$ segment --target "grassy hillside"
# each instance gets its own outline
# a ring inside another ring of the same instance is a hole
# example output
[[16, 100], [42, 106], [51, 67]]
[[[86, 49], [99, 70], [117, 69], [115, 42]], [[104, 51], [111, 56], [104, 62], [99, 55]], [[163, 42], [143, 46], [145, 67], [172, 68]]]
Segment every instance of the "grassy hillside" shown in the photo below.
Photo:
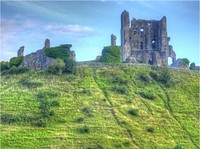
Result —
[[155, 79], [155, 75], [160, 73], [160, 69], [137, 65], [119, 65], [119, 66], [103, 65], [79, 65], [76, 70], [76, 75], [53, 75], [42, 72], [35, 72], [31, 71], [20, 75], [12, 75], [6, 74], [1, 77], [1, 132], [0, 136], [2, 149], [17, 149], [40, 148], [61, 149], [65, 148], [74, 149], [85, 148], [106, 149], [114, 148], [135, 149], [171, 149], [175, 148], [196, 149], [199, 145], [199, 74], [191, 71], [170, 70], [170, 84], [167, 85], [161, 81]]

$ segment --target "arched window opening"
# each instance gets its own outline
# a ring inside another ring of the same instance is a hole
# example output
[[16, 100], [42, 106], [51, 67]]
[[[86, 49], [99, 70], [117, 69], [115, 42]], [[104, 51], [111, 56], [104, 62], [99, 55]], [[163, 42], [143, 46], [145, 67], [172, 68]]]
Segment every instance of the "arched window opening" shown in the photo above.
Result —
[[173, 62], [172, 58], [170, 57], [168, 57], [168, 64], [170, 67]]

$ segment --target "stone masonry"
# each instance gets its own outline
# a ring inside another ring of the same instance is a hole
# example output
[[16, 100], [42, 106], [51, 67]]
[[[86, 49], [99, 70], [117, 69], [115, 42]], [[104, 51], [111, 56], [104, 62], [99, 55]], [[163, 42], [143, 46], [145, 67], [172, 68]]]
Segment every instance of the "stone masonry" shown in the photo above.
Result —
[[111, 37], [111, 46], [115, 46], [116, 44], [116, 39], [117, 39], [115, 35], [112, 34]]
[[50, 40], [48, 39], [46, 39], [44, 44], [44, 48], [43, 48], [25, 56], [24, 59], [23, 63], [20, 65], [26, 67], [30, 69], [39, 70], [43, 68], [47, 68], [55, 59], [51, 58], [46, 56], [44, 51], [45, 49], [50, 47]]
[[[122, 60], [125, 62], [134, 62], [138, 63], [155, 64], [157, 65], [168, 64], [168, 57], [171, 57], [174, 63], [176, 60], [176, 55], [171, 45], [169, 45], [170, 37], [167, 36], [167, 23], [165, 15], [160, 21], [154, 20], [147, 20], [137, 19], [133, 18], [130, 24], [129, 14], [128, 12], [124, 10], [121, 15], [121, 44]], [[113, 44], [112, 40], [117, 39], [111, 36], [111, 45]]]
[[[55, 61], [55, 59], [53, 58], [47, 57], [45, 54], [45, 49], [50, 48], [50, 40], [48, 39], [46, 39], [44, 43], [44, 47], [43, 48], [25, 56], [24, 55], [24, 60], [21, 65], [22, 66], [26, 67], [30, 69], [39, 70], [45, 68], [47, 68], [51, 63]], [[75, 61], [76, 61], [76, 56], [75, 51], [71, 51], [70, 55], [72, 60]], [[22, 46], [18, 51], [18, 56], [23, 56], [24, 48], [24, 46]], [[64, 44], [66, 45], [59, 45], [63, 47], [64, 47], [66, 46], [68, 49], [69, 45], [71, 46], [69, 47], [73, 46], [69, 44]]]
[[20, 48], [17, 53], [18, 58], [20, 56], [24, 56], [24, 46], [20, 47]]

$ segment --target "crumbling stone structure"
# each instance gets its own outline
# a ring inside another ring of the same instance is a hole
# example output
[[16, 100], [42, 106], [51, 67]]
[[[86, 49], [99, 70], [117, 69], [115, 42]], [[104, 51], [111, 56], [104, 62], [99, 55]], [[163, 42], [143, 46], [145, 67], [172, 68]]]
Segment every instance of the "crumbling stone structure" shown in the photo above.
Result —
[[[168, 65], [168, 57], [171, 57], [174, 63], [176, 60], [176, 55], [171, 45], [169, 45], [170, 37], [167, 36], [167, 23], [165, 15], [161, 20], [158, 21], [154, 20], [144, 20], [138, 19], [138, 20], [134, 18], [131, 20], [131, 27], [130, 24], [129, 14], [128, 12], [124, 10], [121, 15], [121, 44], [122, 60], [126, 62], [133, 62], [140, 63], [153, 64], [160, 65], [164, 64]], [[113, 44], [112, 39], [113, 41], [112, 35], [111, 37], [111, 44]]]
[[48, 39], [46, 39], [44, 43], [44, 47], [42, 49], [38, 50], [37, 51], [32, 53], [25, 56], [24, 59], [23, 63], [20, 65], [26, 67], [30, 69], [39, 70], [45, 68], [46, 68], [56, 59], [51, 58], [46, 56], [44, 51], [45, 49], [50, 47], [50, 40]]
[[[45, 49], [50, 48], [50, 40], [48, 39], [46, 39], [44, 43], [44, 47], [43, 48], [25, 56], [24, 55], [24, 60], [21, 65], [22, 66], [26, 67], [30, 69], [39, 70], [45, 68], [47, 68], [51, 63], [55, 61], [55, 59], [53, 58], [47, 57], [45, 54]], [[23, 47], [19, 47], [21, 48], [18, 50], [18, 56], [23, 56], [24, 49], [24, 45]], [[76, 60], [76, 56], [75, 51], [71, 51], [71, 58], [74, 62]]]
[[24, 46], [20, 47], [20, 48], [17, 53], [18, 58], [20, 56], [24, 56]]
[[72, 61], [76, 61], [76, 56], [75, 51], [72, 50], [70, 54], [71, 55], [71, 59]]
[[116, 46], [116, 39], [117, 39], [115, 35], [112, 34], [111, 37], [111, 46]]

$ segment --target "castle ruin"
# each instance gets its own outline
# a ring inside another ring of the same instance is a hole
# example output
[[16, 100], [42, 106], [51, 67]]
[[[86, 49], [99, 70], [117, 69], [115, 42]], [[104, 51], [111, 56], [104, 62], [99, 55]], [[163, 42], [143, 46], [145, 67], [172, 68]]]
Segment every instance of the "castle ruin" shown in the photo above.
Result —
[[[125, 62], [133, 62], [138, 63], [153, 64], [157, 65], [168, 64], [168, 57], [171, 57], [173, 64], [176, 60], [176, 55], [171, 45], [169, 45], [170, 37], [168, 37], [167, 32], [167, 23], [165, 15], [160, 21], [154, 20], [147, 20], [137, 19], [133, 18], [130, 23], [130, 21], [128, 12], [124, 10], [121, 15], [121, 44], [122, 60]], [[111, 38], [111, 45], [114, 45], [116, 38], [116, 36], [112, 35]]]
[[[47, 56], [45, 54], [45, 49], [50, 48], [50, 40], [48, 39], [46, 39], [44, 43], [44, 47], [42, 49], [38, 50], [35, 52], [33, 52], [25, 56], [24, 55], [24, 46], [20, 47], [20, 48], [17, 53], [18, 58], [20, 56], [24, 56], [24, 59], [21, 65], [22, 66], [29, 68], [29, 69], [40, 70], [44, 68], [47, 68], [51, 63], [55, 61], [55, 59]], [[74, 61], [76, 60], [76, 56], [75, 51], [71, 51], [70, 55], [72, 60]], [[64, 45], [59, 45], [62, 46], [66, 46]]]

